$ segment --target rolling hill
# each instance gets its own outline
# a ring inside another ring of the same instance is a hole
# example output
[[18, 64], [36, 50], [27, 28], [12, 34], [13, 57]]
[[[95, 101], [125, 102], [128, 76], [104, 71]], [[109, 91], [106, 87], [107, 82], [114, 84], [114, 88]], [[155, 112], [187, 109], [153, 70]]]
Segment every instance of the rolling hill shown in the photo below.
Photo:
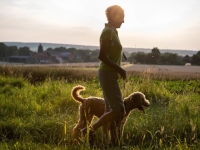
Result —
[[[63, 47], [70, 48], [83, 49], [94, 50], [99, 49], [99, 46], [80, 45], [67, 44], [51, 43], [41, 43], [43, 47], [45, 51], [48, 47], [49, 48]], [[37, 51], [38, 46], [40, 43], [32, 42], [3, 42], [8, 46], [13, 46], [22, 47], [26, 46], [28, 47], [33, 51]], [[161, 53], [165, 53], [167, 52], [172, 53], [176, 53], [181, 56], [183, 56], [187, 55], [192, 56], [192, 55], [197, 53], [197, 51], [191, 50], [181, 50], [165, 49], [160, 49]], [[138, 52], [138, 51], [146, 53], [149, 53], [151, 50], [151, 48], [128, 48], [124, 47], [123, 50], [127, 53]]]

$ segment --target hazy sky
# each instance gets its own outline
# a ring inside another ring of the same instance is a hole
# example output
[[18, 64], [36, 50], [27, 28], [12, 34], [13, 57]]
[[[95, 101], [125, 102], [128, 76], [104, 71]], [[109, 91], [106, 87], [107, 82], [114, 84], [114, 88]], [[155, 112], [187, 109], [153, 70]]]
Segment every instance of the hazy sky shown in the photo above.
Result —
[[39, 42], [62, 43], [66, 44], [99, 45], [99, 37], [104, 25], [107, 21], [105, 15], [105, 11], [108, 6], [116, 4], [121, 5], [125, 11], [125, 22], [118, 31], [123, 47], [151, 48], [156, 46], [161, 49], [179, 49], [200, 50], [200, 0], [0, 0], [0, 42], [8, 41], [27, 42]]

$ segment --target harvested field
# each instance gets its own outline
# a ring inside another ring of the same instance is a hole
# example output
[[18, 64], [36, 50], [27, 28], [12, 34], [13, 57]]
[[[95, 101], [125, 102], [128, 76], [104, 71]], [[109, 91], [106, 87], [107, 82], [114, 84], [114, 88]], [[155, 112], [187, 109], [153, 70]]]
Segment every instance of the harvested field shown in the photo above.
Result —
[[[181, 79], [179, 78], [185, 79], [190, 78], [197, 79], [195, 78], [200, 78], [200, 66], [185, 66], [165, 65], [155, 65], [135, 64], [130, 64], [127, 62], [123, 62], [122, 65], [125, 70], [129, 73], [135, 75], [139, 75], [144, 72], [147, 73], [164, 77], [170, 77]], [[0, 66], [5, 67], [5, 66], [14, 67], [19, 67], [19, 66], [31, 68], [29, 67], [48, 67], [60, 69], [75, 68], [89, 68], [93, 70], [94, 72], [99, 66], [99, 62], [78, 63], [74, 63], [56, 64], [30, 64], [10, 63], [4, 63], [0, 62]]]
[[183, 66], [165, 65], [147, 65], [129, 64], [124, 66], [125, 70], [127, 70], [129, 72], [135, 72], [137, 73], [146, 72], [150, 74], [158, 75], [168, 77], [177, 78], [181, 79], [180, 78], [184, 79], [191, 78], [195, 79], [196, 78], [200, 78], [200, 66]]
[[130, 65], [125, 65], [124, 68], [128, 71], [143, 71], [141, 72], [151, 70], [153, 72], [180, 72], [195, 73], [200, 73], [200, 66], [182, 66], [166, 65], [142, 65], [128, 64]]

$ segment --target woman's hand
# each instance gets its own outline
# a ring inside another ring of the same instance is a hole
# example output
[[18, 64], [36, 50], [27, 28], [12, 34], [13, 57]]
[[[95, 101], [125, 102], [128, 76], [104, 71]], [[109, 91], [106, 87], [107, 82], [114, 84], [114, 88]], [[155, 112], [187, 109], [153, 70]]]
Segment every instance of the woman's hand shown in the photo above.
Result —
[[126, 72], [123, 68], [119, 67], [119, 69], [117, 71], [123, 79], [124, 81], [126, 78]]

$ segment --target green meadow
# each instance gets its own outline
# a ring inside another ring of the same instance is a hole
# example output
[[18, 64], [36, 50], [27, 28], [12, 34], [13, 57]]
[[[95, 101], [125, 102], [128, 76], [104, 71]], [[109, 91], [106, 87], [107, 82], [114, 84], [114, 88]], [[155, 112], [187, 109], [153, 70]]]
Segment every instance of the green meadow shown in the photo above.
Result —
[[[78, 120], [78, 111], [79, 103], [73, 100], [70, 93], [72, 88], [77, 85], [82, 85], [86, 87], [86, 90], [80, 93], [83, 97], [94, 96], [102, 97], [102, 92], [97, 77], [97, 69], [87, 68], [77, 69], [79, 68], [49, 67], [25, 67], [21, 66], [15, 67], [6, 66], [0, 68], [0, 149], [7, 150], [63, 150], [90, 149], [87, 144], [72, 145], [72, 130]], [[125, 126], [123, 141], [124, 139], [123, 148], [133, 150], [155, 149], [166, 150], [170, 149], [177, 150], [197, 150], [200, 146], [200, 78], [188, 78], [176, 77], [151, 74], [147, 72], [140, 73], [132, 72], [128, 72], [127, 82], [119, 81], [124, 98], [133, 92], [139, 91], [144, 93], [151, 103], [150, 107], [144, 109], [147, 113], [143, 114], [137, 110], [133, 110]], [[97, 132], [97, 141], [101, 143], [101, 128]]]

